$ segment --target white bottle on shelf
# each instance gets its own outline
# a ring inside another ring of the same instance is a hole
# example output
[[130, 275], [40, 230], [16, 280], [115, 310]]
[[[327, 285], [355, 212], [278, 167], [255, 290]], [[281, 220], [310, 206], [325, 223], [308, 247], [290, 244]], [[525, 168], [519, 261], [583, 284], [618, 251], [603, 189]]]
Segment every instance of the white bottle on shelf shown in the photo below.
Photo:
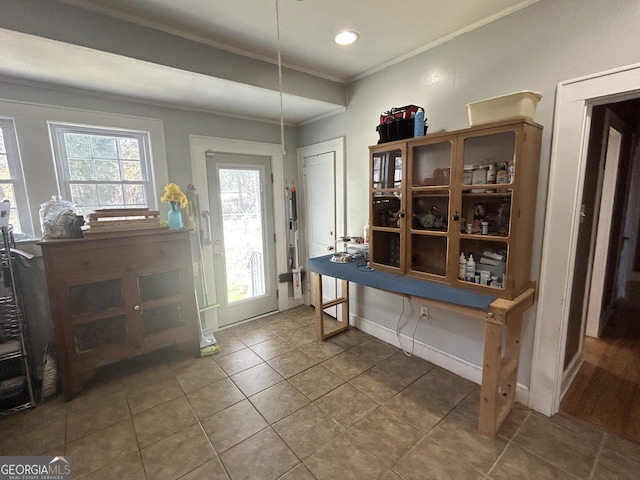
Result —
[[472, 254], [470, 254], [469, 258], [466, 263], [465, 268], [465, 280], [471, 282], [475, 282], [475, 277], [476, 265]]
[[466, 265], [467, 260], [466, 259], [464, 253], [461, 252], [459, 259], [458, 272], [458, 279], [463, 280], [465, 279]]
[[[487, 175], [487, 179], [486, 183], [489, 184], [496, 184], [496, 165], [493, 163], [491, 163], [488, 168]], [[487, 189], [487, 192], [494, 192], [497, 190], [493, 189]]]

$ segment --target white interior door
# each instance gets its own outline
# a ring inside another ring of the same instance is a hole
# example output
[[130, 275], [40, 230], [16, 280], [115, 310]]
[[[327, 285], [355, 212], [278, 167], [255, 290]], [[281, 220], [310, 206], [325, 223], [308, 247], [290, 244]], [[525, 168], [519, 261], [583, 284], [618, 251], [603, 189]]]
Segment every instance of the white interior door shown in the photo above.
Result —
[[[332, 140], [298, 149], [298, 163], [302, 178], [301, 191], [302, 206], [305, 213], [302, 225], [305, 237], [304, 246], [307, 258], [322, 256], [332, 253], [336, 247], [336, 238], [345, 235], [344, 208], [344, 138]], [[337, 280], [329, 277], [323, 277], [323, 293], [324, 301], [335, 299], [340, 294]], [[308, 272], [306, 286], [308, 303], [312, 305], [316, 302], [311, 272]], [[326, 312], [341, 320], [340, 312], [334, 307]], [[340, 243], [337, 248], [343, 248]]]
[[600, 204], [598, 220], [594, 225], [594, 230], [592, 239], [593, 251], [592, 255], [591, 282], [587, 313], [586, 334], [593, 337], [599, 337], [604, 326], [602, 322], [603, 300], [607, 259], [609, 248], [616, 188], [618, 167], [621, 153], [624, 124], [612, 111], [607, 110], [605, 116], [603, 146], [600, 163], [600, 171], [596, 196], [596, 205]]
[[211, 230], [216, 296], [218, 304], [218, 325], [222, 327], [277, 310], [278, 304], [276, 289], [273, 196], [271, 182], [270, 157], [218, 153], [207, 156], [207, 172], [210, 194]]
[[[332, 151], [318, 155], [311, 156], [304, 159], [304, 170], [305, 190], [308, 202], [306, 211], [307, 225], [307, 246], [310, 258], [331, 254], [336, 249], [336, 238], [341, 235], [336, 235], [335, 198], [335, 156]], [[331, 277], [323, 276], [323, 296], [327, 299], [334, 299], [337, 295], [337, 280]], [[313, 282], [310, 282], [311, 290], [310, 304], [314, 304], [315, 294], [313, 287]], [[333, 307], [326, 312], [335, 317], [337, 308]]]
[[632, 161], [631, 180], [631, 184], [629, 194], [627, 214], [625, 225], [620, 263], [620, 272], [618, 278], [618, 290], [624, 298], [637, 302], [638, 298], [633, 298], [640, 290], [640, 248], [640, 240], [638, 236], [640, 232], [640, 210], [635, 206], [640, 205], [640, 148], [637, 148]]

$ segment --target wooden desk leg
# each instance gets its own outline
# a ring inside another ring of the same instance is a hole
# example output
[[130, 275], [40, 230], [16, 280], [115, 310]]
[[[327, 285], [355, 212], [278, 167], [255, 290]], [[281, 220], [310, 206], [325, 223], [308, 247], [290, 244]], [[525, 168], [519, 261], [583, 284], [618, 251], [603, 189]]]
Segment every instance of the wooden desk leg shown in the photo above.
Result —
[[[318, 340], [323, 341], [327, 338], [349, 329], [349, 282], [346, 280], [342, 280], [342, 296], [333, 300], [323, 303], [322, 279], [322, 275], [314, 272], [315, 308], [316, 334]], [[343, 325], [330, 331], [329, 333], [325, 333], [324, 324], [324, 310], [341, 304], [342, 322]]]
[[341, 299], [342, 299], [341, 306], [342, 321], [343, 325], [340, 329], [341, 330], [349, 328], [349, 283], [346, 279], [341, 281], [342, 286]]
[[[523, 314], [520, 310], [507, 315], [504, 325], [486, 322], [484, 355], [478, 432], [494, 438], [498, 430], [515, 403], [517, 375], [520, 351], [520, 340]], [[503, 357], [503, 332], [506, 328], [506, 337]]]
[[520, 344], [523, 315], [522, 311], [507, 316], [506, 326], [507, 330], [504, 357], [501, 362], [500, 377], [500, 391], [502, 398], [500, 409], [497, 413], [497, 427], [499, 427], [511, 410], [515, 401], [516, 395], [517, 379], [520, 351]]
[[496, 422], [498, 398], [499, 374], [502, 352], [502, 326], [489, 322], [485, 322], [485, 340], [480, 404], [478, 431], [483, 434], [494, 437], [497, 431]]
[[315, 303], [315, 312], [316, 332], [317, 338], [320, 342], [324, 340], [324, 333], [323, 310], [323, 302], [322, 279], [322, 275], [314, 272], [314, 281]]

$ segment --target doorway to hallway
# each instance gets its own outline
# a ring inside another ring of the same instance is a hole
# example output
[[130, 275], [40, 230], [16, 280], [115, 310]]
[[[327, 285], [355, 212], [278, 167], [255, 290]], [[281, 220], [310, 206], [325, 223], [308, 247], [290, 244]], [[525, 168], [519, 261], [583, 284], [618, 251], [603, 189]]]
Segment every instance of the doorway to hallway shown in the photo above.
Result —
[[640, 258], [639, 235], [640, 211], [637, 207], [640, 189], [640, 98], [593, 107], [591, 126], [579, 232], [565, 351], [565, 368], [569, 369], [573, 363], [579, 367], [560, 404], [560, 411], [594, 424], [640, 444], [640, 303], [637, 294], [636, 258]]
[[560, 411], [565, 414], [591, 423], [636, 443], [640, 444], [640, 320], [640, 306], [624, 300], [619, 302], [609, 312], [607, 325], [600, 338], [586, 337], [584, 342], [583, 357], [584, 361], [575, 379], [561, 402]]

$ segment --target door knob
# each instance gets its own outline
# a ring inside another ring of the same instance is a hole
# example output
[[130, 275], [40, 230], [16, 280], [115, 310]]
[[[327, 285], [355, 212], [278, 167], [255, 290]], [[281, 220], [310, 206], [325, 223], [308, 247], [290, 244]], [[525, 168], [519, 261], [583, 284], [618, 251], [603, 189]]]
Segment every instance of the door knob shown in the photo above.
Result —
[[329, 251], [333, 251], [335, 249], [334, 246], [330, 245], [327, 247], [328, 252]]

